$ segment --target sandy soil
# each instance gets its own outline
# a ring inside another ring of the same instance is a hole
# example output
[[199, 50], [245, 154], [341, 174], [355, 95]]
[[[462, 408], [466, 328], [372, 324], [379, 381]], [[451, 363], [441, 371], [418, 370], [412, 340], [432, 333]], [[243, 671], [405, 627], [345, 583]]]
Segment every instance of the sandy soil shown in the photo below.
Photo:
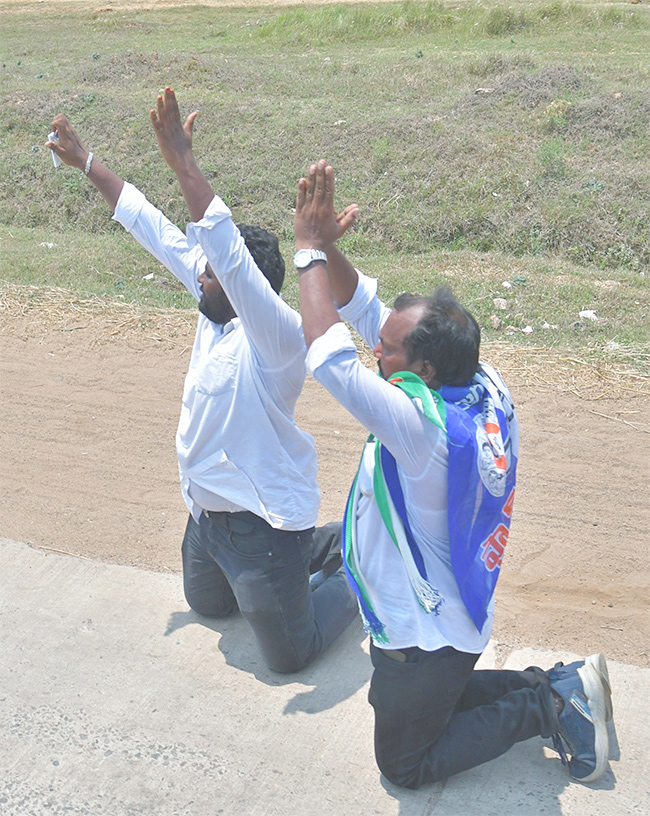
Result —
[[[33, 546], [150, 570], [181, 572], [180, 543], [187, 514], [178, 487], [174, 441], [181, 391], [193, 336], [194, 314], [150, 314], [82, 306], [34, 296], [28, 304], [5, 297], [0, 299], [0, 390], [3, 433], [0, 437], [0, 536], [27, 542]], [[498, 589], [495, 637], [504, 648], [519, 645], [587, 653], [598, 650], [626, 663], [649, 665], [648, 477], [650, 417], [647, 382], [593, 369], [569, 358], [549, 358], [547, 353], [525, 354], [505, 344], [484, 348], [484, 358], [497, 364], [509, 383], [518, 406], [522, 429], [522, 450], [512, 532]], [[321, 523], [340, 518], [365, 432], [318, 384], [309, 379], [298, 407], [299, 423], [315, 437], [320, 461]]]

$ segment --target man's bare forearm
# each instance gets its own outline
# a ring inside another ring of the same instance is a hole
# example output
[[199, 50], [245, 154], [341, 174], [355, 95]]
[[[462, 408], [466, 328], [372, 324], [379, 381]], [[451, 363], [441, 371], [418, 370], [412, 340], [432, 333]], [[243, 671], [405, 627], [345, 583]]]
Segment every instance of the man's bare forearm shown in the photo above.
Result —
[[313, 341], [325, 333], [334, 324], [340, 322], [332, 297], [326, 265], [322, 262], [315, 262], [307, 269], [299, 273], [299, 286], [304, 335], [307, 346], [311, 345]]
[[125, 182], [95, 158], [93, 158], [92, 166], [88, 174], [88, 178], [99, 191], [114, 213], [120, 196]]
[[355, 268], [342, 252], [335, 245], [331, 245], [325, 249], [328, 260], [327, 269], [331, 291], [335, 303], [338, 308], [345, 306], [352, 299], [358, 283], [358, 274]]
[[174, 169], [189, 211], [191, 220], [196, 222], [201, 220], [215, 195], [210, 185], [192, 156], [191, 160], [187, 161], [182, 169]]

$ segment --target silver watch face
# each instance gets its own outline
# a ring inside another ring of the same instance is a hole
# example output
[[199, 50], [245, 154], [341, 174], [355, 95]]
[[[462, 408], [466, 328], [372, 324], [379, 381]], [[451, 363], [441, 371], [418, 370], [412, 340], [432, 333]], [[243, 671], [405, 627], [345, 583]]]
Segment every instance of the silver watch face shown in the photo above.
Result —
[[301, 249], [296, 252], [294, 256], [294, 266], [299, 269], [303, 269], [310, 265], [315, 260], [326, 260], [326, 254], [321, 251], [313, 249]]
[[297, 251], [294, 257], [294, 265], [298, 268], [303, 268], [310, 264], [312, 260], [312, 256], [310, 251], [306, 249], [302, 249]]

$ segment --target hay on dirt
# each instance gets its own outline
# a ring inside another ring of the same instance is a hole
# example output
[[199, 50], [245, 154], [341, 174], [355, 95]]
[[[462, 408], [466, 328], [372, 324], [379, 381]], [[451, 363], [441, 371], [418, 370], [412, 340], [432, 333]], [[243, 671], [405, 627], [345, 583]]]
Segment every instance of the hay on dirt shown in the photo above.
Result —
[[[97, 297], [86, 299], [76, 298], [70, 291], [55, 287], [41, 287], [4, 284], [0, 289], [0, 303], [1, 331], [33, 338], [46, 331], [84, 331], [92, 347], [119, 341], [150, 342], [184, 350], [191, 349], [196, 323], [196, 310], [154, 309]], [[650, 396], [650, 377], [616, 359], [591, 361], [556, 348], [519, 346], [507, 341], [487, 341], [482, 344], [482, 357], [501, 371], [515, 394], [518, 387], [525, 386], [549, 390], [569, 391], [585, 401], [598, 401], [624, 393], [632, 397], [646, 398]], [[357, 336], [356, 340], [361, 360], [369, 367], [375, 367], [372, 352]], [[627, 357], [648, 363], [648, 350], [643, 348], [634, 349], [626, 348]]]

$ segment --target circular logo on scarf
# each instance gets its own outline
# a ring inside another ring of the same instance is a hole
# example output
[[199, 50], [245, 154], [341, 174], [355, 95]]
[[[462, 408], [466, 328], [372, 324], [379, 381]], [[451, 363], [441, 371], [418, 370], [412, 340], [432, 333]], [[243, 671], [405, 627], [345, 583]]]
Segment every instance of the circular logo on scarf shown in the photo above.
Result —
[[482, 482], [490, 494], [496, 497], [504, 496], [506, 484], [506, 472], [503, 468], [498, 466], [496, 457], [490, 441], [486, 432], [482, 425], [477, 425], [476, 437], [478, 450], [477, 465], [480, 477]]

